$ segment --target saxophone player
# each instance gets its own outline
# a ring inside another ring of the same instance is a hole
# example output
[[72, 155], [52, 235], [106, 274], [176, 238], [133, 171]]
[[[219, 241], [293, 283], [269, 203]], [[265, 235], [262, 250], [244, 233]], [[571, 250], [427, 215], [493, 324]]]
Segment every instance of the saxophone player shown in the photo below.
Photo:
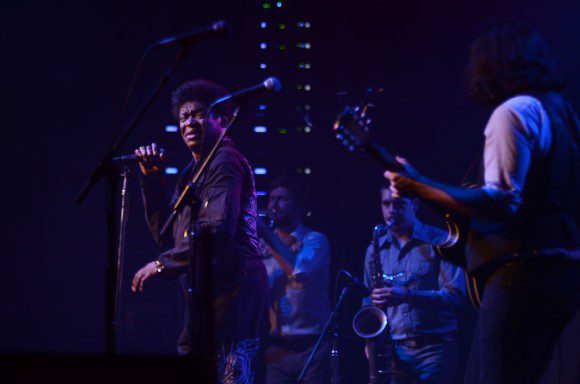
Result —
[[373, 246], [368, 247], [365, 259], [364, 281], [371, 291], [370, 297], [366, 298], [364, 304], [382, 308], [387, 315], [388, 325], [385, 331], [389, 333], [386, 338], [393, 340], [390, 347], [391, 359], [391, 383], [453, 383], [458, 359], [458, 349], [456, 333], [458, 328], [455, 309], [463, 304], [465, 296], [465, 278], [460, 269], [440, 259], [431, 245], [439, 243], [446, 237], [446, 233], [419, 221], [416, 216], [419, 203], [417, 199], [393, 198], [387, 184], [381, 186], [381, 210], [384, 221], [389, 224], [390, 230], [378, 238], [378, 254], [383, 276], [392, 277], [391, 282], [378, 288], [371, 282]]

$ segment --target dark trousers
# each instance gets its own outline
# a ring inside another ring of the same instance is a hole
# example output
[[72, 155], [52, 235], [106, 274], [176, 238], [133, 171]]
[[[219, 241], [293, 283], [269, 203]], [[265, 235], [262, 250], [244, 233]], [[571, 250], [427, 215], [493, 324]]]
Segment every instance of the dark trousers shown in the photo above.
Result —
[[416, 340], [402, 341], [394, 343], [394, 351], [391, 384], [410, 384], [418, 383], [441, 384], [453, 383], [455, 373], [457, 368], [458, 354], [458, 344], [455, 336], [451, 335], [440, 339], [424, 340], [420, 338]]
[[[262, 261], [246, 261], [239, 274], [228, 275], [224, 273], [220, 276], [226, 283], [214, 278], [215, 284], [219, 289], [212, 302], [215, 337], [215, 347], [218, 382], [248, 384], [253, 382], [256, 370], [260, 369], [259, 365], [263, 363], [260, 358], [261, 340], [267, 329], [267, 316], [268, 306], [267, 289], [268, 285], [266, 271]], [[178, 341], [178, 354], [186, 356], [189, 352], [189, 313], [186, 309], [184, 327]], [[181, 281], [186, 282], [186, 277]]]
[[509, 263], [496, 270], [487, 280], [482, 305], [479, 314], [464, 384], [531, 384], [538, 383], [550, 360], [556, 343], [562, 331], [578, 310], [580, 301], [580, 263], [571, 260], [558, 259], [554, 260], [521, 260]]
[[[295, 383], [314, 347], [317, 336], [306, 336], [292, 339], [278, 339], [272, 340], [266, 350], [266, 384], [293, 384]], [[329, 380], [330, 345], [326, 342], [322, 342], [310, 366], [305, 375], [304, 380], [304, 384], [327, 384]]]

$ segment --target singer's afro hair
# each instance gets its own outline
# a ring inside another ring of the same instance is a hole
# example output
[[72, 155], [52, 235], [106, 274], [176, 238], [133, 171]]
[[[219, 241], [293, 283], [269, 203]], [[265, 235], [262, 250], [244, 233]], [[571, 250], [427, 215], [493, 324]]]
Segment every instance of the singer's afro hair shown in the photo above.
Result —
[[[171, 101], [172, 107], [172, 113], [176, 120], [179, 120], [179, 111], [181, 106], [187, 102], [197, 102], [203, 104], [208, 107], [217, 99], [227, 95], [229, 93], [227, 89], [220, 85], [211, 81], [203, 79], [196, 79], [184, 83], [173, 92]], [[225, 116], [230, 122], [233, 117], [235, 105], [231, 102], [224, 102], [215, 107], [213, 112], [218, 115]]]

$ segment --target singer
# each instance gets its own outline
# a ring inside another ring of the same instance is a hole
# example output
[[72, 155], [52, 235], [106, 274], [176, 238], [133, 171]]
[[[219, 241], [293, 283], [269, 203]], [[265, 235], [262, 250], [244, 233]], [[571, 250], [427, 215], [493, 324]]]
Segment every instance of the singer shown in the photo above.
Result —
[[[465, 292], [465, 279], [461, 270], [437, 257], [431, 244], [440, 243], [446, 234], [435, 228], [422, 223], [416, 217], [419, 201], [415, 199], [393, 197], [388, 185], [384, 184], [381, 188], [381, 210], [385, 222], [392, 221], [393, 225], [391, 230], [378, 239], [379, 245], [379, 255], [384, 275], [394, 277], [391, 286], [373, 289], [370, 298], [364, 299], [364, 304], [385, 308], [389, 326], [385, 332], [389, 332], [393, 342], [392, 377], [391, 383], [413, 383], [417, 382], [439, 384], [452, 383], [457, 366], [458, 350], [456, 333], [458, 329], [457, 319], [454, 310], [464, 302]], [[370, 288], [369, 264], [373, 246], [369, 246], [366, 253], [364, 282]], [[365, 348], [368, 358], [369, 352]]]
[[[214, 319], [219, 383], [252, 383], [254, 374], [253, 362], [258, 350], [260, 337], [267, 328], [267, 279], [259, 248], [256, 226], [256, 198], [253, 173], [249, 163], [226, 135], [206, 167], [199, 181], [199, 193], [201, 204], [199, 215], [199, 226], [210, 233]], [[147, 221], [154, 237], [161, 246], [170, 248], [135, 273], [132, 286], [134, 292], [142, 292], [149, 280], [160, 276], [179, 278], [186, 293], [189, 281], [187, 274], [189, 264], [187, 231], [190, 220], [191, 210], [189, 205], [181, 211], [173, 225], [173, 234], [167, 238], [160, 235], [160, 230], [170, 211], [170, 204], [165, 199], [165, 156], [155, 143], [135, 149], [141, 171], [140, 177]], [[233, 116], [235, 105], [231, 102], [220, 103], [208, 116], [208, 109], [212, 102], [228, 94], [223, 87], [206, 80], [193, 80], [182, 85], [172, 94], [172, 112], [178, 121], [182, 139], [193, 157], [178, 180], [173, 199], [177, 198], [216, 141], [221, 130], [227, 127]], [[186, 310], [185, 326], [178, 342], [178, 354], [187, 354], [189, 342], [188, 314]]]
[[[297, 178], [279, 177], [270, 184], [267, 209], [275, 213], [277, 228], [272, 232], [260, 217], [258, 221], [258, 228], [270, 285], [271, 308], [270, 313], [271, 325], [269, 342], [266, 351], [266, 384], [279, 384], [296, 381], [314, 347], [317, 339], [330, 315], [329, 288], [329, 270], [330, 262], [329, 243], [325, 235], [310, 229], [303, 225], [301, 219], [308, 206], [306, 188]], [[330, 351], [329, 345], [325, 342], [321, 345], [304, 378], [304, 384], [328, 383]]]

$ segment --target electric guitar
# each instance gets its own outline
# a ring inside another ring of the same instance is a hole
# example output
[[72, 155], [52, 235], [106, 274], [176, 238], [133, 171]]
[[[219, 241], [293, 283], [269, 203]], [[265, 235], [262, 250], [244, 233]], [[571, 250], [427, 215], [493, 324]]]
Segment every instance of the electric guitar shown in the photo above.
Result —
[[[369, 135], [371, 121], [366, 114], [368, 109], [371, 105], [370, 99], [375, 97], [380, 91], [377, 85], [369, 89], [361, 102], [354, 107], [346, 106], [336, 119], [333, 128], [336, 138], [350, 151], [361, 150], [367, 153], [385, 169], [398, 172], [404, 172], [404, 166], [391, 154]], [[443, 242], [433, 245], [440, 258], [462, 268], [465, 272], [466, 262], [464, 251], [469, 227], [469, 221], [461, 217], [457, 217], [448, 212], [442, 212], [448, 234]], [[476, 308], [480, 308], [482, 290], [481, 286], [475, 277], [466, 272], [467, 286], [467, 292], [471, 301]]]

